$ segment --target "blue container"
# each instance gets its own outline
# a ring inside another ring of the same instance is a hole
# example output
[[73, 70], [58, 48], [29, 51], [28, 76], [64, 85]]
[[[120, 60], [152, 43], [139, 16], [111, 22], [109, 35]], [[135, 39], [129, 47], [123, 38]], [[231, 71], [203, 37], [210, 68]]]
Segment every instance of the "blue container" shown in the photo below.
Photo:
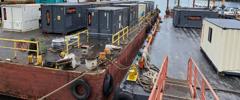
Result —
[[59, 3], [64, 2], [64, 0], [35, 0], [35, 3]]

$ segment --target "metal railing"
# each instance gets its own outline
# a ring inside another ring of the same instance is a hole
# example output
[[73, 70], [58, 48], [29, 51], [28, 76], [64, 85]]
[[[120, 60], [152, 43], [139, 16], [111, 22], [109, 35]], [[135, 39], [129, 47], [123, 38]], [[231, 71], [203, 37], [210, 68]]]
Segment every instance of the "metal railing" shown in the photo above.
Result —
[[117, 42], [118, 45], [120, 45], [120, 43], [121, 39], [126, 40], [124, 39], [128, 37], [129, 29], [128, 30], [129, 27], [128, 26], [124, 28], [118, 32], [112, 35], [112, 44], [115, 44]]
[[206, 100], [206, 95], [205, 90], [206, 92], [206, 87], [210, 90], [212, 97], [213, 95], [214, 100], [219, 100], [219, 98], [215, 92], [210, 84], [202, 73], [199, 69], [195, 62], [194, 62], [191, 57], [188, 62], [188, 72], [187, 79], [190, 89], [191, 95], [193, 99], [194, 100], [196, 99], [198, 94], [197, 93], [197, 87], [200, 87], [200, 99], [202, 100]]
[[[77, 46], [79, 49], [81, 44], [80, 43], [81, 39], [80, 35], [84, 33], [88, 34], [87, 35], [87, 41], [88, 43], [89, 32], [87, 28], [86, 30], [78, 32], [78, 33], [68, 36], [65, 37], [66, 50], [65, 48], [66, 55], [67, 54], [69, 54], [69, 46], [72, 46], [76, 44], [77, 42]], [[71, 39], [71, 37], [77, 37], [77, 40], [69, 42]]]
[[[4, 38], [0, 38], [0, 41], [11, 42], [13, 43], [13, 46], [0, 46], [0, 48], [9, 49], [14, 50], [14, 55], [16, 58], [17, 54], [16, 52], [17, 50], [22, 51], [29, 51], [36, 52], [37, 57], [39, 54], [39, 42], [37, 41], [24, 40], [10, 39]], [[37, 50], [33, 50], [29, 49], [29, 45], [31, 44], [35, 44], [37, 48], [35, 49]]]
[[168, 61], [168, 57], [166, 57], [165, 56], [164, 61], [159, 72], [156, 83], [155, 83], [150, 95], [148, 100], [162, 100], [163, 98], [163, 92], [165, 84], [166, 79], [167, 77]]

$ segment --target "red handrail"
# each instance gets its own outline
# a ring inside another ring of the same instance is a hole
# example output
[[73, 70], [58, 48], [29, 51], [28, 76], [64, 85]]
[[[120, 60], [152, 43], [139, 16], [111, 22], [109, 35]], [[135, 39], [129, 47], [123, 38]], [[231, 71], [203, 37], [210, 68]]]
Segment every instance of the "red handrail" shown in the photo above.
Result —
[[195, 62], [194, 62], [191, 57], [188, 62], [188, 74], [187, 79], [190, 89], [191, 94], [193, 99], [194, 100], [197, 98], [197, 87], [201, 88], [200, 89], [200, 97], [201, 95], [200, 99], [203, 100], [207, 99], [206, 98], [205, 92], [206, 88], [207, 85], [207, 87], [211, 92], [212, 95], [215, 100], [219, 100], [219, 98], [216, 93], [213, 89], [209, 82], [208, 82], [206, 78], [199, 69]]
[[163, 95], [163, 91], [165, 83], [167, 76], [168, 61], [168, 57], [166, 57], [165, 56], [164, 61], [159, 72], [156, 83], [155, 83], [150, 95], [148, 100], [162, 100]]

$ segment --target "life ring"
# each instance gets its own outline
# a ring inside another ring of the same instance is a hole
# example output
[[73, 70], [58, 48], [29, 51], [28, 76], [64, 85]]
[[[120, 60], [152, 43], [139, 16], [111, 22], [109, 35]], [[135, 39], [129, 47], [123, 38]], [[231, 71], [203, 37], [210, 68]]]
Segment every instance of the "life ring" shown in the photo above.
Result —
[[113, 100], [134, 100], [133, 96], [127, 92], [124, 92], [119, 89], [121, 88], [117, 88], [114, 95]]
[[103, 88], [103, 95], [105, 96], [109, 96], [112, 91], [113, 87], [113, 76], [112, 78], [111, 74], [106, 74], [104, 79]]
[[[79, 100], [87, 100], [88, 96], [89, 97], [91, 90], [91, 89], [88, 83], [82, 79], [78, 79], [80, 80], [76, 80], [71, 86], [71, 91], [74, 96]], [[82, 86], [84, 90], [84, 93], [82, 94], [81, 95], [78, 91], [78, 87], [81, 86]]]

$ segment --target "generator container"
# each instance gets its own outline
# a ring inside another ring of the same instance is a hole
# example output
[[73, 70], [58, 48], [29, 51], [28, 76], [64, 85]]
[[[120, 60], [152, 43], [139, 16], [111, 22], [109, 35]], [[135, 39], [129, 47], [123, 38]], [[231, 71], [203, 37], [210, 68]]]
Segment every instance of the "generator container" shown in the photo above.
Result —
[[95, 37], [97, 37], [101, 39], [107, 39], [111, 40], [112, 35], [116, 33], [125, 27], [123, 23], [125, 23], [128, 21], [122, 19], [126, 19], [127, 16], [123, 14], [125, 9], [125, 12], [127, 8], [125, 7], [96, 7], [98, 8], [93, 8], [89, 9], [89, 14], [91, 14], [91, 20], [89, 24], [90, 25], [89, 28], [90, 34]]
[[216, 18], [218, 17], [218, 13], [214, 11], [204, 8], [175, 8], [174, 10], [173, 21], [173, 25], [176, 27], [193, 28], [201, 28], [202, 26], [202, 20], [205, 18]]
[[35, 0], [35, 3], [60, 3], [64, 2], [64, 0]]
[[128, 14], [127, 12], [128, 16], [128, 25], [127, 26], [131, 27], [135, 25], [138, 21], [138, 4], [134, 3], [130, 4], [115, 4], [112, 6], [119, 7], [128, 7]]
[[43, 33], [59, 33], [66, 34], [70, 32], [82, 29], [87, 27], [87, 9], [90, 8], [90, 5], [88, 4], [68, 3], [62, 3], [64, 4], [58, 3], [60, 4], [48, 4], [42, 5], [41, 14], [42, 12], [41, 21], [42, 29]]
[[212, 63], [219, 73], [229, 74], [234, 75], [240, 75], [240, 27], [240, 21], [234, 19], [230, 19], [210, 18], [205, 18], [203, 21], [203, 25], [200, 45], [201, 49], [206, 56]]
[[86, 4], [90, 4], [91, 8], [100, 7], [110, 6], [111, 4], [108, 2], [86, 2]]
[[91, 34], [89, 35], [93, 35], [90, 37], [95, 37], [93, 36], [97, 37], [97, 35], [99, 32], [99, 19], [98, 10], [94, 8], [89, 8], [88, 11], [88, 27], [89, 31]]
[[2, 21], [3, 25], [2, 27], [4, 31], [8, 31], [23, 32], [34, 30], [39, 28], [40, 10], [40, 5], [38, 4], [12, 4], [10, 5], [2, 5], [1, 11], [2, 13]]
[[155, 1], [145, 1], [143, 2], [147, 3], [147, 8], [148, 10], [147, 11], [148, 13], [154, 10], [155, 3], [153, 2]]

